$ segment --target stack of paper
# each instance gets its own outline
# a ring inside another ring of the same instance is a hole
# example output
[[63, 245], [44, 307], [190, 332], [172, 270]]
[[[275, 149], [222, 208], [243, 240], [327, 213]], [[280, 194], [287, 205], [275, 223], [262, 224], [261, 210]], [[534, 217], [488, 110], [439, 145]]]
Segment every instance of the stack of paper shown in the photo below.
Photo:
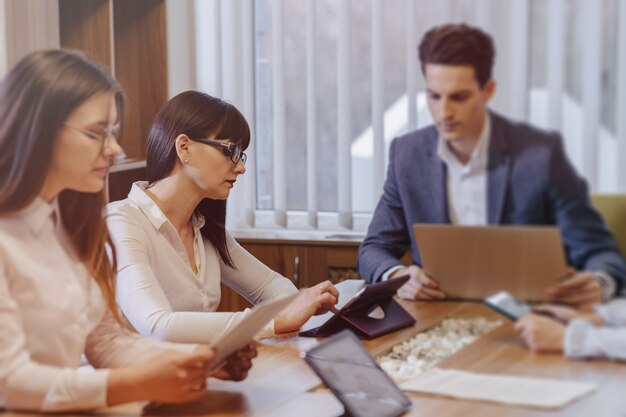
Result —
[[588, 394], [596, 389], [596, 383], [567, 382], [551, 379], [483, 374], [479, 374], [455, 370], [446, 370], [435, 368], [416, 377], [400, 385], [403, 390], [440, 395], [463, 399], [478, 400], [517, 405], [545, 408], [560, 408]]

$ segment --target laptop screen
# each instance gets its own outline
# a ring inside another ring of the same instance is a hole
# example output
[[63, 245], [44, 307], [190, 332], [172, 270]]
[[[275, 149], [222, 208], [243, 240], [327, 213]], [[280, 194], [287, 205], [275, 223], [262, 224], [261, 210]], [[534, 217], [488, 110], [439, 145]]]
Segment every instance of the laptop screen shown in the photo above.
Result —
[[545, 226], [469, 226], [429, 224], [413, 224], [413, 230], [423, 269], [426, 274], [434, 279], [449, 298], [470, 299], [480, 300], [498, 291], [505, 290], [522, 300], [543, 301], [547, 299], [546, 288], [569, 273], [559, 229], [555, 227]]

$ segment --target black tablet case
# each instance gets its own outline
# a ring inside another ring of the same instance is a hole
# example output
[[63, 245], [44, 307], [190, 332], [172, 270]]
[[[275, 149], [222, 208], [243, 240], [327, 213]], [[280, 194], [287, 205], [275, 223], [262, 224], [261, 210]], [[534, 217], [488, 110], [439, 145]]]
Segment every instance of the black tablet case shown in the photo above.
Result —
[[[299, 336], [316, 337], [325, 337], [344, 329], [349, 328], [361, 338], [371, 339], [399, 329], [413, 325], [416, 321], [405, 309], [392, 298], [398, 289], [409, 279], [408, 274], [390, 280], [369, 285], [361, 295], [355, 301], [348, 304], [322, 325], [316, 328], [301, 332]], [[373, 318], [368, 315], [379, 306], [384, 313], [384, 318]]]

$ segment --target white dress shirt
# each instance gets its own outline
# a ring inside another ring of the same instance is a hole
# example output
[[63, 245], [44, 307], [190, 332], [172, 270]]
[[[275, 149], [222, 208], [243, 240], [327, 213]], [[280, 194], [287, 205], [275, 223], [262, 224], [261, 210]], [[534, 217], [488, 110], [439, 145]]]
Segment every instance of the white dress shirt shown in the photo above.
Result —
[[162, 351], [167, 346], [146, 340], [121, 329], [108, 311], [98, 285], [72, 251], [60, 221], [57, 204], [49, 204], [38, 198], [19, 213], [0, 216], [0, 408], [51, 411], [86, 409], [106, 406], [107, 381], [110, 370], [78, 371], [83, 352], [95, 368], [114, 368], [145, 360]]
[[604, 357], [612, 359], [626, 360], [626, 299], [615, 300], [608, 304], [596, 307], [596, 311], [604, 320], [606, 326], [596, 327], [586, 320], [576, 319], [569, 323], [566, 329], [564, 344], [564, 349], [566, 356], [574, 358], [597, 357]]
[[443, 138], [439, 137], [437, 153], [439, 157], [445, 164], [447, 168], [447, 197], [449, 216], [452, 224], [465, 225], [485, 225], [487, 221], [487, 175], [488, 153], [491, 129], [491, 124], [488, 112], [482, 130], [469, 161], [465, 164], [461, 163], [453, 153]]
[[[228, 249], [236, 270], [224, 264], [214, 246], [202, 237], [200, 229], [204, 224], [204, 218], [193, 217], [194, 241], [194, 251], [197, 274], [193, 272], [187, 252], [177, 231], [161, 210], [145, 192], [147, 182], [136, 182], [132, 187], [127, 199], [109, 204], [107, 208], [107, 221], [116, 250], [118, 263], [118, 274], [117, 293], [119, 305], [130, 323], [141, 335], [167, 341], [211, 343], [244, 318], [247, 312], [215, 312], [221, 299], [220, 282], [224, 282], [254, 304], [280, 295], [298, 293], [291, 281], [268, 268], [244, 249], [227, 233], [226, 238]], [[273, 335], [273, 321], [261, 333], [261, 337]]]
[[[438, 156], [445, 164], [447, 168], [446, 183], [446, 193], [449, 216], [452, 224], [467, 225], [485, 225], [487, 221], [486, 205], [487, 191], [487, 175], [488, 153], [491, 130], [491, 120], [487, 112], [483, 128], [469, 161], [465, 164], [461, 163], [449, 148], [444, 139], [439, 136], [437, 152]], [[386, 281], [396, 271], [405, 267], [404, 265], [396, 265], [383, 273], [381, 280]]]

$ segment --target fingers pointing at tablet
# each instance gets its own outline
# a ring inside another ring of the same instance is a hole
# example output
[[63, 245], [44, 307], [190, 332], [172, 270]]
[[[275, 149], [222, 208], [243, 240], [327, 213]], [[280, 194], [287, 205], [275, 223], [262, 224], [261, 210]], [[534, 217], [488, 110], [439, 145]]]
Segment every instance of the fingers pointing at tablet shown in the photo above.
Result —
[[337, 303], [340, 294], [330, 281], [325, 281], [311, 288], [301, 289], [299, 296], [276, 317], [274, 327], [277, 334], [282, 333], [286, 333], [298, 330], [311, 316], [323, 313], [327, 311]]

